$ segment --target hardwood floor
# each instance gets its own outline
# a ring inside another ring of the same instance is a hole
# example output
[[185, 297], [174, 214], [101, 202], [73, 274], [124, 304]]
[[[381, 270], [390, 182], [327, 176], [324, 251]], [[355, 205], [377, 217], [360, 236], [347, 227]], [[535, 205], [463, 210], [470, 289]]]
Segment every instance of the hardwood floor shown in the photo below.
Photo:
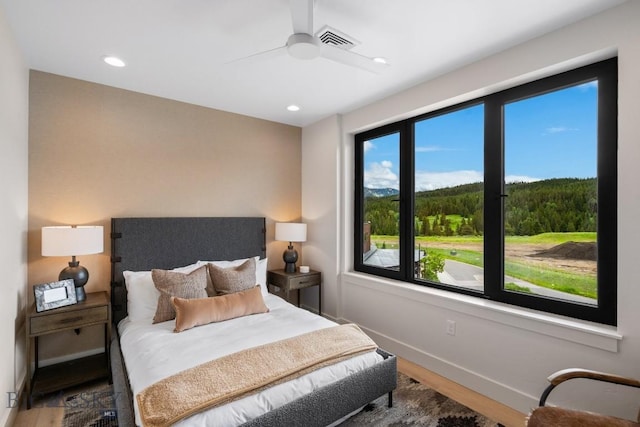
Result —
[[[398, 370], [432, 388], [440, 393], [449, 397], [507, 427], [525, 427], [525, 415], [511, 408], [462, 386], [404, 359], [398, 357]], [[26, 410], [24, 402], [16, 418], [14, 427], [30, 427], [34, 426], [43, 427], [57, 427], [61, 426], [64, 410], [63, 404], [65, 396], [76, 393], [86, 387], [80, 386], [66, 392], [64, 396], [58, 395], [51, 396], [47, 399], [41, 399], [35, 402], [31, 410]], [[90, 388], [99, 383], [91, 383]]]
[[467, 388], [411, 362], [398, 357], [398, 371], [399, 371], [424, 384], [444, 395], [507, 427], [522, 427], [526, 425], [526, 415], [494, 400]]
[[71, 395], [76, 394], [84, 390], [90, 389], [103, 384], [107, 384], [107, 380], [98, 380], [86, 384], [70, 388], [64, 392], [60, 393], [52, 393], [42, 398], [35, 399], [30, 410], [26, 410], [26, 399], [22, 399], [21, 406], [14, 423], [12, 427], [61, 427], [64, 414], [64, 406], [65, 398]]

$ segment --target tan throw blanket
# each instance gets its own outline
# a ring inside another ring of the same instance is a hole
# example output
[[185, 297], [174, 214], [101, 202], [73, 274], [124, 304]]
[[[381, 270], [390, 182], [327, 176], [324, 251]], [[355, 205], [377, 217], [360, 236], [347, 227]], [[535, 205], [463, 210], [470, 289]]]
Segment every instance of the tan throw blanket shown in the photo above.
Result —
[[234, 400], [272, 385], [290, 380], [309, 372], [339, 361], [377, 348], [376, 344], [354, 324], [346, 324], [315, 331], [291, 338], [244, 350], [191, 368], [164, 379], [144, 389], [136, 396], [143, 425], [151, 427], [168, 426], [197, 412]]

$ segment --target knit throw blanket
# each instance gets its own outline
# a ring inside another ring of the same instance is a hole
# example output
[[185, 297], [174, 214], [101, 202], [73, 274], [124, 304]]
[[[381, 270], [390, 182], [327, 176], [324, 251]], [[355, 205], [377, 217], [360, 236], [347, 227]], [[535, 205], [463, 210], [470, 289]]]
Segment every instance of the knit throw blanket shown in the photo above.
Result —
[[320, 368], [377, 348], [376, 344], [354, 324], [346, 324], [315, 331], [291, 338], [248, 349], [196, 366], [159, 381], [138, 393], [136, 397], [142, 422], [145, 427], [168, 426], [180, 420], [203, 410], [232, 401], [270, 386], [290, 380]]

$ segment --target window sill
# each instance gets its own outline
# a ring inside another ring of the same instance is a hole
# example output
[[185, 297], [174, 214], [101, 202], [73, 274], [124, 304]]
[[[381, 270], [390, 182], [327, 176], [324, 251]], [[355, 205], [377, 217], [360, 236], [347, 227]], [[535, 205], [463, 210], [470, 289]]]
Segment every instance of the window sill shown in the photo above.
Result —
[[420, 302], [509, 326], [596, 348], [616, 353], [623, 336], [613, 327], [537, 311], [437, 289], [397, 281], [355, 272], [346, 272], [342, 274], [343, 284], [354, 285]]

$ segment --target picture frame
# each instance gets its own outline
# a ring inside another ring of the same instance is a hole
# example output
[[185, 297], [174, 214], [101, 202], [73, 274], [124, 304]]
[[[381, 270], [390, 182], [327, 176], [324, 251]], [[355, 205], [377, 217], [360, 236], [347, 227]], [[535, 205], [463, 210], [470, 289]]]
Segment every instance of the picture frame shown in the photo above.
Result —
[[62, 307], [75, 304], [77, 303], [75, 288], [73, 279], [66, 279], [64, 280], [41, 284], [34, 285], [33, 287], [36, 309], [37, 313], [44, 311]]

